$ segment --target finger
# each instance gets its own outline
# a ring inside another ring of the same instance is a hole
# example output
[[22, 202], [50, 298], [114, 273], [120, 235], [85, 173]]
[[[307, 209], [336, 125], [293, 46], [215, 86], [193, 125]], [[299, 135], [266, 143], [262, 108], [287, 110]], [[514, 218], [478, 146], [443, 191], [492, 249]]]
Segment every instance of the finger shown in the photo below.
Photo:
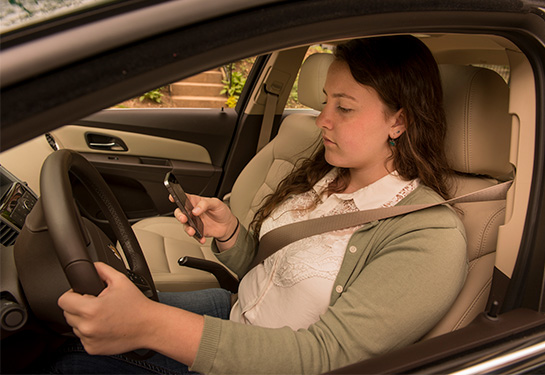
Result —
[[66, 311], [64, 311], [63, 314], [65, 319], [69, 326], [71, 326], [74, 330], [77, 328], [78, 324], [81, 320], [81, 319], [78, 315], [72, 314]]
[[112, 267], [102, 262], [95, 262], [94, 264], [98, 274], [101, 279], [102, 280], [108, 285], [110, 284], [120, 277], [124, 277], [124, 275]]
[[74, 314], [78, 312], [80, 307], [82, 303], [82, 294], [76, 293], [71, 289], [66, 292], [60, 296], [57, 302], [58, 306], [63, 310]]
[[89, 314], [93, 314], [95, 310], [93, 309], [94, 303], [97, 297], [90, 295], [81, 295], [70, 290], [61, 296], [58, 301], [58, 305], [63, 311], [64, 316], [68, 324], [72, 327], [77, 327], [81, 321], [88, 318]]
[[190, 202], [193, 206], [197, 206], [200, 201], [203, 200], [203, 197], [197, 195], [191, 194], [186, 193], [187, 196]]
[[72, 331], [73, 331], [76, 336], [81, 340], [83, 345], [85, 346], [84, 342], [85, 338], [85, 336], [76, 328], [78, 327], [73, 327]]
[[187, 216], [183, 214], [179, 208], [177, 208], [174, 212], [174, 214], [175, 218], [183, 224], [184, 224], [188, 221]]
[[201, 199], [193, 209], [192, 212], [195, 216], [199, 216], [210, 209], [210, 204], [208, 199]]
[[187, 225], [185, 229], [187, 234], [190, 236], [194, 236], [196, 232], [191, 226]]
[[173, 203], [175, 203], [174, 198], [173, 199], [172, 195], [169, 194], [168, 199], [169, 197], [169, 200]]

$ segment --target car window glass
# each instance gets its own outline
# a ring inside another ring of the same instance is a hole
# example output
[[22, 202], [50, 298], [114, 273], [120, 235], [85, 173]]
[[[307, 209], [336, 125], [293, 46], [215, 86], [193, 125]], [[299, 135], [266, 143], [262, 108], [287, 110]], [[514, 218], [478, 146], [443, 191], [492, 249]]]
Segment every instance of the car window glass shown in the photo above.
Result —
[[59, 16], [65, 13], [107, 2], [103, 0], [36, 0], [0, 0], [0, 32], [11, 30], [28, 25], [32, 23], [39, 22]]
[[174, 82], [168, 85], [154, 89], [118, 104], [114, 108], [223, 108], [235, 108], [247, 78], [255, 61], [255, 56], [230, 63], [195, 75], [180, 81]]

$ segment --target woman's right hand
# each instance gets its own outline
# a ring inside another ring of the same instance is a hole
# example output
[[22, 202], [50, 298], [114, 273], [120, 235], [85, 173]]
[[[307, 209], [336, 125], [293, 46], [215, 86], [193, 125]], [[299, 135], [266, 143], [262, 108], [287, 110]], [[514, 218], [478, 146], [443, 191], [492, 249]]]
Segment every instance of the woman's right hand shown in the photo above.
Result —
[[[221, 241], [229, 238], [237, 229], [238, 221], [226, 204], [217, 198], [210, 198], [187, 194], [188, 197], [194, 207], [192, 213], [203, 221], [203, 231], [204, 236], [198, 242], [205, 244], [205, 237], [213, 237]], [[185, 226], [186, 233], [190, 236], [195, 235], [195, 230], [187, 224], [187, 218], [178, 207], [174, 212], [174, 216]], [[173, 197], [169, 196], [169, 200], [173, 201]], [[234, 234], [232, 239], [237, 239]], [[227, 242], [231, 243], [231, 240]]]

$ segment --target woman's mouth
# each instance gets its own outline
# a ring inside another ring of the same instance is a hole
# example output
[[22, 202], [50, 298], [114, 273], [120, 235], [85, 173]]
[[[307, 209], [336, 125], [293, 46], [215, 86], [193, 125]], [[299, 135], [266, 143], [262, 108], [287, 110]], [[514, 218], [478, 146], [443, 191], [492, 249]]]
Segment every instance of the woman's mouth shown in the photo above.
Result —
[[323, 135], [322, 134], [322, 138], [323, 140], [324, 146], [329, 145], [333, 145], [335, 144], [332, 140], [327, 137]]

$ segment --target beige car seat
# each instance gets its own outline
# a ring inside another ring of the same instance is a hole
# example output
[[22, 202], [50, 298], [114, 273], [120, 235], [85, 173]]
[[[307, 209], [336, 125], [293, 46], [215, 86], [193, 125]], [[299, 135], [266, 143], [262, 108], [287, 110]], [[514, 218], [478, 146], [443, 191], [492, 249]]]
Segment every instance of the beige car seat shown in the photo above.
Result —
[[[507, 112], [508, 88], [502, 78], [494, 72], [481, 68], [449, 65], [441, 67], [441, 77], [443, 82], [448, 125], [447, 140], [447, 155], [454, 169], [462, 174], [456, 180], [454, 195], [459, 195], [495, 184], [509, 176], [511, 171], [509, 162], [510, 118]], [[289, 173], [301, 158], [311, 154], [319, 142], [319, 131], [315, 125], [316, 113], [295, 113], [285, 118], [275, 139], [256, 155], [239, 176], [233, 188], [230, 202], [233, 213], [238, 217], [243, 225], [248, 225], [263, 197], [273, 191], [280, 180]], [[468, 239], [469, 274], [465, 285], [453, 307], [441, 322], [430, 332], [429, 337], [459, 328], [467, 324], [485, 308], [493, 272], [498, 227], [504, 222], [505, 202], [484, 202], [460, 205]], [[173, 218], [149, 218], [141, 221], [133, 226], [147, 259], [158, 289], [162, 291], [190, 290], [217, 286], [215, 279], [210, 273], [177, 266], [178, 257], [186, 255], [215, 260], [208, 243], [203, 246], [185, 235], [179, 223]], [[328, 67], [333, 58], [330, 54], [317, 54], [309, 57], [301, 69], [299, 85], [299, 98], [302, 103], [316, 110], [322, 110], [323, 86]]]
[[[444, 103], [447, 119], [446, 151], [449, 162], [454, 170], [460, 173], [455, 182], [452, 196], [457, 196], [488, 187], [512, 178], [513, 168], [509, 161], [511, 129], [511, 118], [508, 112], [509, 89], [505, 81], [496, 73], [491, 70], [470, 66], [442, 65], [440, 69], [444, 95]], [[505, 201], [484, 202], [460, 204], [456, 206], [462, 210], [461, 217], [466, 230], [468, 245], [469, 272], [463, 288], [454, 304], [444, 318], [425, 336], [428, 338], [466, 326], [486, 307], [492, 281], [498, 232], [498, 227], [504, 223], [505, 215]]]

